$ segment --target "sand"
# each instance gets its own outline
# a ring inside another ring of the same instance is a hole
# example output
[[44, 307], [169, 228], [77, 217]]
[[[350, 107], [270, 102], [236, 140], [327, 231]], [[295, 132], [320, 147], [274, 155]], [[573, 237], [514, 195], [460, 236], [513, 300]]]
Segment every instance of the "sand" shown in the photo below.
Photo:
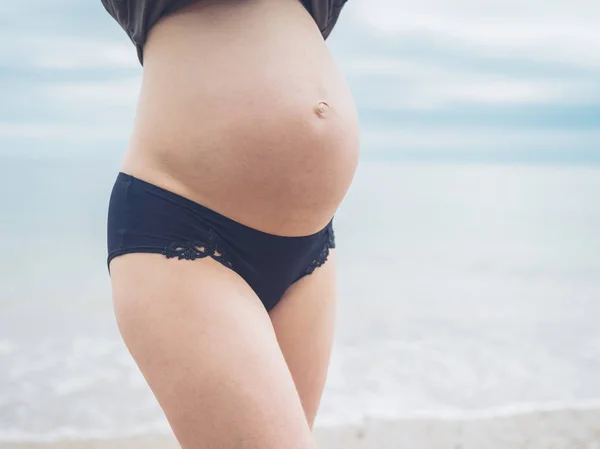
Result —
[[[390, 421], [376, 420], [368, 421], [362, 424], [336, 427], [321, 427], [314, 429], [319, 449], [587, 449], [600, 449], [600, 410], [562, 410], [556, 411], [534, 412], [502, 417], [465, 420], [449, 419], [415, 419]], [[179, 447], [172, 436], [139, 436], [130, 438], [97, 440], [74, 440], [49, 443], [0, 443], [2, 449], [179, 449]]]

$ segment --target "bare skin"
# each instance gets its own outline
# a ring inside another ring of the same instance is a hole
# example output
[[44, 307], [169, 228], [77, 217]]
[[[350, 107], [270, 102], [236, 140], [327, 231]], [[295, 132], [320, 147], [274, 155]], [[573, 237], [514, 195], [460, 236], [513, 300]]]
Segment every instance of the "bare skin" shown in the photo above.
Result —
[[337, 290], [335, 260], [335, 251], [331, 250], [326, 264], [318, 269], [311, 275], [300, 280], [289, 288], [283, 298], [271, 312], [270, 316], [279, 345], [295, 383], [310, 428], [312, 428], [318, 409], [325, 382], [333, 339]]
[[347, 85], [334, 62], [314, 21], [298, 0], [201, 0], [159, 22], [151, 31], [144, 52], [143, 80], [134, 130], [124, 164], [124, 171], [174, 191], [247, 225], [270, 233], [282, 235], [307, 235], [321, 230], [332, 216], [346, 193], [356, 168], [359, 142], [356, 110]]
[[[144, 74], [134, 131], [121, 170], [189, 198], [256, 229], [278, 235], [309, 235], [323, 228], [333, 216], [352, 181], [358, 157], [358, 130], [356, 112], [348, 88], [336, 67], [312, 18], [297, 0], [203, 0], [160, 21], [151, 32], [144, 53]], [[164, 411], [182, 449], [315, 449], [311, 433], [326, 378], [334, 330], [336, 293], [335, 256], [333, 249], [326, 263], [291, 286], [276, 307], [268, 314], [256, 294], [240, 276], [209, 258], [186, 262], [153, 254], [129, 254], [115, 258], [110, 267], [116, 318], [122, 337]]]

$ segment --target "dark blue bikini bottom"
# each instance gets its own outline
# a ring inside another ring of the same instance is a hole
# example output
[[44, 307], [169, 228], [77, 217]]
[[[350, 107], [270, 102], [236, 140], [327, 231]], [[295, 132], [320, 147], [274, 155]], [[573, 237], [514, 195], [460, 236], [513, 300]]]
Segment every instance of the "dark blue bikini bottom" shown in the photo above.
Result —
[[210, 257], [239, 274], [255, 292], [268, 311], [276, 305], [290, 285], [325, 263], [330, 249], [335, 247], [332, 219], [321, 231], [311, 235], [294, 237], [274, 235], [246, 226], [189, 199], [124, 173], [119, 173], [113, 188], [109, 203], [107, 236], [108, 250], [108, 266], [113, 258], [128, 253], [159, 253], [168, 258], [192, 260]]

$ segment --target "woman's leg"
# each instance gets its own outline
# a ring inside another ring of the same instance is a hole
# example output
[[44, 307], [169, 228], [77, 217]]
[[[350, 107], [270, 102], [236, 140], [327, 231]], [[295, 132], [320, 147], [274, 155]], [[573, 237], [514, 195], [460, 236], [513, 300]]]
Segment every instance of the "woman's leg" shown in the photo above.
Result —
[[333, 339], [337, 290], [336, 277], [335, 250], [331, 250], [327, 262], [309, 275], [304, 277], [290, 287], [282, 299], [273, 309], [270, 314], [281, 349], [291, 372], [308, 421], [311, 428], [317, 412], [325, 383]]
[[291, 375], [280, 349], [269, 317], [262, 304], [248, 285], [235, 273], [209, 258], [193, 261], [182, 261], [155, 254], [128, 254], [114, 259], [110, 264], [115, 312], [119, 329], [128, 348], [159, 402], [177, 438], [183, 449], [315, 449], [314, 443]]

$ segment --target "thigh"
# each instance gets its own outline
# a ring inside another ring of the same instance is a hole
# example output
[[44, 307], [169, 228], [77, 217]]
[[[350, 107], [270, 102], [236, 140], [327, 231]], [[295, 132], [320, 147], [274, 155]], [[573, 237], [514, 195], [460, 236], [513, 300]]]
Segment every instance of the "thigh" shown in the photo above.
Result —
[[314, 449], [312, 438], [294, 383], [277, 342], [268, 314], [249, 286], [235, 273], [209, 258], [193, 261], [168, 259], [156, 254], [127, 254], [111, 261], [111, 273], [115, 314], [122, 337], [162, 408], [177, 438], [183, 449], [287, 449]]
[[304, 277], [290, 287], [277, 305], [270, 313], [279, 344], [292, 375], [308, 421], [311, 428], [318, 409], [326, 379], [334, 333], [337, 286], [335, 256], [335, 250], [331, 250], [328, 259], [324, 265], [318, 268], [311, 274]]

